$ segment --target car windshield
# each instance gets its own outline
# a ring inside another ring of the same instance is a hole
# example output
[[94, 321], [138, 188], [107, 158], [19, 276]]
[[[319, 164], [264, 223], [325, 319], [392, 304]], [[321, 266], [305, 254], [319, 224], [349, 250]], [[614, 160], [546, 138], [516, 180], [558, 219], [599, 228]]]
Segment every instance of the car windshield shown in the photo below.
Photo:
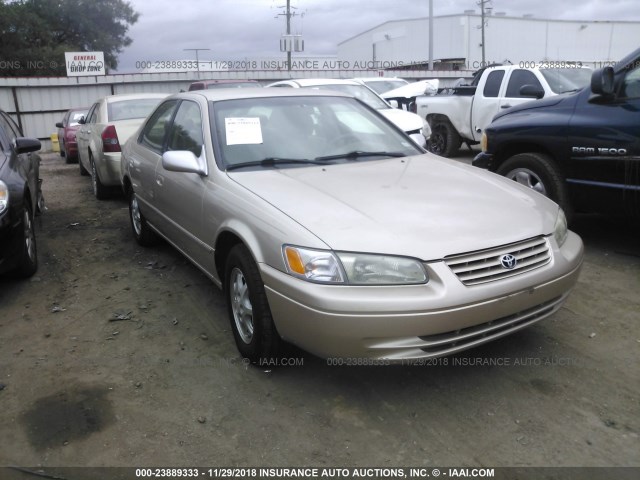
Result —
[[358, 84], [329, 84], [325, 85], [317, 85], [305, 87], [304, 88], [331, 90], [346, 93], [362, 101], [371, 107], [378, 110], [390, 108], [388, 104], [377, 95], [365, 86]]
[[225, 100], [212, 103], [213, 135], [221, 153], [222, 161], [220, 167], [226, 169], [238, 168], [242, 165], [254, 168], [279, 166], [288, 167], [302, 167], [322, 162], [338, 162], [371, 160], [389, 157], [416, 155], [423, 153], [410, 139], [390, 127], [385, 120], [352, 98], [345, 97], [317, 96], [302, 97], [294, 96]]
[[157, 106], [161, 99], [159, 98], [147, 98], [143, 99], [138, 99], [122, 100], [108, 103], [108, 122], [115, 121], [133, 119], [146, 118], [149, 113]]
[[552, 91], [558, 94], [579, 89], [588, 85], [590, 81], [592, 73], [592, 70], [588, 68], [553, 68], [549, 69], [540, 69], [540, 71], [548, 83]]
[[381, 94], [394, 89], [407, 85], [407, 82], [400, 80], [380, 80], [370, 81], [364, 80], [365, 85], [370, 88], [376, 92], [376, 93]]

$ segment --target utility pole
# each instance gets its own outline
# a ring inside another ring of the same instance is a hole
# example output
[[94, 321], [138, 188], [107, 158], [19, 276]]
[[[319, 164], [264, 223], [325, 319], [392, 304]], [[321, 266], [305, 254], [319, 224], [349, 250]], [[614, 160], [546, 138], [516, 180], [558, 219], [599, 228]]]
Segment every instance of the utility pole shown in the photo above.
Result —
[[194, 48], [190, 49], [182, 49], [185, 51], [195, 51], [196, 56], [197, 70], [197, 78], [200, 79], [199, 61], [198, 54], [199, 51], [206, 51], [211, 50], [208, 48]]
[[[285, 13], [277, 14], [276, 18], [279, 16], [286, 16], [286, 38], [290, 40], [291, 38], [291, 18], [297, 14], [295, 12], [291, 14], [291, 8], [296, 8], [290, 6], [290, 0], [287, 0], [286, 7], [281, 6], [277, 8], [286, 8]], [[288, 71], [292, 70], [291, 69], [291, 65], [292, 57], [291, 48], [287, 48], [287, 61]]]
[[[486, 66], [485, 55], [485, 27], [487, 24], [486, 15], [490, 13], [492, 9], [491, 4], [492, 0], [481, 0], [477, 3], [481, 8], [481, 35], [482, 57], [482, 67]], [[486, 4], [489, 4], [489, 6], [485, 7]]]
[[429, 61], [428, 68], [431, 72], [433, 69], [433, 41], [434, 37], [433, 28], [433, 0], [429, 0]]

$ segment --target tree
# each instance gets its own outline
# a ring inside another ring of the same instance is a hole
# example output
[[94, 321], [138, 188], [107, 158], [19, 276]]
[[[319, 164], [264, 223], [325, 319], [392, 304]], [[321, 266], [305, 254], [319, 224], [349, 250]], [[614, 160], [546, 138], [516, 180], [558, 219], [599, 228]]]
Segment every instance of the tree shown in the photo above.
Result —
[[137, 22], [139, 15], [126, 0], [20, 0], [14, 1], [0, 0], [0, 76], [66, 76], [64, 51], [103, 51], [107, 70], [116, 68], [118, 63], [117, 55], [133, 41], [127, 34], [130, 26]]

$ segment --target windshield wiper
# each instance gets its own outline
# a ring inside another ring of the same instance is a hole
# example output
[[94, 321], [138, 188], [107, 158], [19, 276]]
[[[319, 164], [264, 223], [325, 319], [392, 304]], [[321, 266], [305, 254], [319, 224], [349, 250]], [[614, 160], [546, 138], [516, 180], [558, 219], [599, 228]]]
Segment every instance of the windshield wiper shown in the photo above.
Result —
[[230, 165], [226, 166], [226, 171], [228, 171], [248, 167], [271, 167], [282, 164], [310, 164], [319, 165], [324, 163], [318, 160], [289, 158], [272, 157], [268, 157], [258, 161], [253, 161]]
[[373, 151], [360, 151], [356, 150], [350, 152], [332, 155], [316, 157], [314, 161], [324, 161], [345, 158], [350, 160], [368, 156], [374, 156], [397, 157], [405, 157], [406, 154], [399, 152]]

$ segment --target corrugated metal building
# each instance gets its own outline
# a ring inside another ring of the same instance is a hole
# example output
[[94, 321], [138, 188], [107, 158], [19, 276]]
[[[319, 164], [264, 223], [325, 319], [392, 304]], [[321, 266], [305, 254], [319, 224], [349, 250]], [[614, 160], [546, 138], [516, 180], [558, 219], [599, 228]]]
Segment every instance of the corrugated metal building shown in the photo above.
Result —
[[[638, 47], [638, 34], [640, 22], [622, 21], [574, 21], [539, 19], [528, 16], [522, 17], [512, 17], [497, 13], [485, 17], [485, 63], [503, 63], [507, 60], [514, 64], [522, 62], [580, 62], [587, 67], [596, 68], [615, 62]], [[352, 64], [376, 61], [381, 68], [393, 68], [401, 64], [422, 63], [429, 59], [429, 17], [386, 22], [338, 44], [338, 59]], [[437, 16], [433, 20], [433, 59], [437, 61], [436, 68], [445, 69], [454, 68], [475, 70], [482, 67], [482, 16], [476, 13], [466, 13], [458, 15]]]

